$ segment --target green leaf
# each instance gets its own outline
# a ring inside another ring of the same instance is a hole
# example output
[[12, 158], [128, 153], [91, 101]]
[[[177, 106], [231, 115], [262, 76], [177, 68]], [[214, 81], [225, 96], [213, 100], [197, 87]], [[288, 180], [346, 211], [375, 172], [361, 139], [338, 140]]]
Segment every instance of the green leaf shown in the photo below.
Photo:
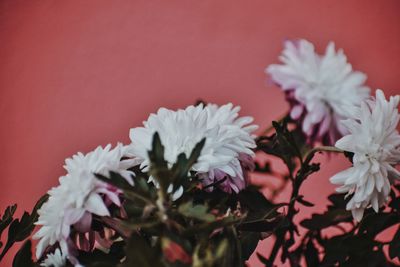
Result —
[[171, 183], [173, 178], [168, 168], [168, 164], [164, 158], [164, 148], [161, 142], [160, 135], [156, 132], [153, 136], [152, 149], [148, 152], [150, 161], [150, 168], [149, 173], [159, 184], [161, 189], [165, 192]]
[[309, 219], [304, 219], [304, 220], [300, 222], [300, 225], [310, 230], [319, 230], [324, 229], [342, 222], [351, 222], [352, 218], [351, 213], [345, 210], [339, 209], [332, 209], [334, 210], [329, 210], [322, 214], [313, 214], [311, 218]]
[[245, 189], [239, 192], [238, 197], [239, 200], [242, 206], [251, 211], [264, 211], [268, 212], [276, 207], [273, 203], [272, 203], [260, 192], [258, 188], [249, 186]]
[[135, 234], [129, 238], [129, 239], [125, 249], [126, 259], [121, 265], [121, 267], [166, 267], [161, 261], [161, 251], [158, 249], [152, 248], [148, 242], [143, 238]]
[[372, 266], [376, 267], [381, 266], [388, 266], [386, 263], [385, 257], [382, 257], [383, 253], [379, 246], [380, 244], [368, 235], [362, 234], [353, 235], [352, 233], [346, 233], [342, 235], [336, 236], [326, 240], [323, 244], [325, 254], [322, 261], [321, 266], [337, 266], [338, 263], [341, 266]]
[[176, 163], [172, 166], [171, 170], [172, 176], [172, 182], [176, 183], [177, 187], [181, 185], [183, 179], [187, 179], [187, 176], [189, 172], [192, 167], [196, 162], [201, 153], [201, 151], [205, 144], [206, 139], [204, 137], [200, 142], [196, 144], [191, 153], [188, 159], [184, 153], [179, 154]]
[[400, 222], [400, 217], [398, 213], [394, 212], [384, 213], [385, 212], [376, 213], [372, 211], [369, 211], [363, 218], [359, 226], [359, 232], [362, 233], [370, 235], [372, 237], [374, 237], [386, 229]]
[[114, 186], [120, 189], [126, 191], [124, 190], [128, 191], [133, 189], [133, 186], [129, 184], [127, 180], [118, 173], [116, 172], [110, 171], [109, 173], [109, 177], [99, 174], [95, 174], [96, 178], [104, 182]]
[[8, 236], [7, 241], [0, 256], [0, 260], [1, 260], [14, 243], [22, 241], [29, 237], [35, 227], [34, 223], [37, 221], [38, 217], [37, 211], [41, 206], [48, 198], [48, 195], [43, 195], [36, 204], [31, 214], [25, 211], [21, 218], [22, 219], [14, 219], [9, 226], [8, 231]]
[[9, 206], [7, 207], [0, 221], [0, 237], [1, 239], [1, 235], [5, 228], [6, 228], [10, 225], [13, 220], [13, 216], [17, 208], [17, 205], [15, 204], [11, 206]]
[[32, 259], [31, 245], [31, 241], [29, 240], [27, 240], [22, 246], [15, 256], [13, 260], [12, 267], [33, 267], [34, 265], [34, 263]]
[[307, 149], [305, 137], [301, 130], [298, 126], [293, 130], [288, 130], [288, 119], [286, 118], [279, 122], [272, 122], [272, 124], [275, 129], [275, 134], [270, 137], [262, 137], [257, 140], [257, 149], [262, 151], [267, 154], [275, 156], [283, 160], [288, 169], [291, 175], [295, 169], [296, 165], [296, 159], [300, 160]]
[[346, 202], [344, 198], [344, 194], [333, 194], [328, 197], [331, 203], [328, 207], [328, 210], [321, 214], [313, 214], [310, 219], [305, 219], [299, 223], [300, 225], [310, 230], [321, 230], [333, 226], [343, 222], [352, 222], [353, 220], [351, 212], [345, 210]]
[[246, 232], [244, 231], [240, 233], [240, 240], [242, 252], [241, 252], [243, 260], [247, 261], [254, 252], [258, 244], [259, 240], [261, 240], [261, 233], [257, 232]]
[[194, 218], [201, 221], [211, 222], [216, 220], [214, 219], [216, 219], [214, 215], [209, 213], [208, 211], [208, 207], [204, 205], [199, 204], [195, 205], [191, 202], [187, 202], [182, 204], [181, 204], [178, 209], [179, 212], [183, 215], [190, 218]]

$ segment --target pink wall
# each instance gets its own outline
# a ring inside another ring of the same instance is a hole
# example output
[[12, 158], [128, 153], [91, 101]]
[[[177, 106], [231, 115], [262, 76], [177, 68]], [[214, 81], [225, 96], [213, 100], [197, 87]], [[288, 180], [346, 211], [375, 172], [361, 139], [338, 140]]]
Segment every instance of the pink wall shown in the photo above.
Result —
[[[89, 151], [99, 144], [115, 143], [119, 141], [128, 142], [128, 129], [141, 123], [149, 114], [161, 106], [173, 108], [184, 107], [199, 98], [222, 104], [230, 101], [243, 107], [243, 114], [253, 115], [259, 125], [268, 125], [270, 121], [285, 112], [286, 106], [280, 91], [265, 81], [264, 68], [277, 60], [284, 39], [307, 38], [321, 49], [332, 39], [338, 46], [344, 48], [355, 68], [369, 74], [368, 84], [373, 88], [380, 87], [392, 95], [400, 90], [400, 1], [318, 1], [235, 1], [231, 0], [171, 1], [28, 1], [2, 0], [0, 4], [0, 119], [2, 126], [0, 134], [1, 149], [0, 160], [1, 180], [0, 209], [15, 201], [24, 209], [30, 209], [36, 199], [57, 182], [57, 177], [63, 174], [63, 160], [77, 151]], [[336, 162], [330, 160], [321, 173], [308, 181], [304, 192], [310, 201], [319, 201], [319, 208], [324, 205], [326, 196], [333, 190], [327, 180], [329, 175], [346, 164], [342, 159]], [[302, 215], [310, 214], [316, 208], [308, 208]]]

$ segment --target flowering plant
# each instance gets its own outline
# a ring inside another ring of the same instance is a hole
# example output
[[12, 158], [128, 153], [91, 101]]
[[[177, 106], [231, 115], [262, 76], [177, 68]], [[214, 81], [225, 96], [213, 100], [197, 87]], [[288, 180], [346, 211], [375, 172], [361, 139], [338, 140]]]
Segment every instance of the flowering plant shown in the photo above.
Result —
[[[397, 130], [400, 116], [397, 108], [400, 96], [386, 98], [381, 90], [376, 90], [374, 98], [365, 84], [366, 75], [352, 70], [342, 50], [336, 52], [333, 43], [329, 44], [324, 55], [317, 55], [312, 44], [304, 39], [295, 42], [287, 41], [281, 58], [282, 64], [270, 65], [266, 70], [272, 79], [285, 93], [290, 106], [288, 114], [275, 122], [260, 135], [255, 135], [256, 128], [251, 117], [238, 117], [239, 108], [230, 104], [219, 106], [202, 102], [177, 111], [161, 108], [139, 127], [130, 130], [131, 144], [99, 147], [87, 154], [79, 153], [65, 161], [66, 174], [59, 179], [59, 185], [51, 189], [39, 201], [31, 213], [25, 212], [20, 219], [14, 217], [16, 205], [8, 206], [0, 221], [0, 234], [8, 228], [7, 239], [1, 245], [0, 261], [16, 242], [24, 242], [13, 260], [13, 267], [51, 266], [142, 267], [181, 267], [244, 266], [254, 252], [265, 266], [275, 266], [280, 262], [287, 262], [291, 266], [394, 266], [400, 258], [400, 187], [396, 182], [400, 177], [396, 165], [400, 163], [400, 135]], [[314, 155], [319, 152], [338, 153], [349, 159], [349, 168], [334, 175], [329, 181], [338, 185], [337, 192], [327, 197], [330, 203], [326, 210], [298, 222], [296, 215], [301, 208], [313, 206], [300, 191], [305, 180], [320, 169], [320, 164], [315, 162]], [[252, 184], [250, 176], [255, 172], [278, 177], [284, 185], [290, 185], [291, 195], [287, 201], [279, 202], [274, 197], [280, 189], [275, 190], [271, 195], [261, 193], [260, 188]], [[389, 242], [380, 241], [378, 235], [394, 225], [398, 229]], [[272, 243], [272, 249], [267, 254], [261, 251], [255, 252], [258, 242], [265, 239]], [[278, 158], [286, 165], [287, 171], [282, 174], [275, 171], [273, 158]], [[265, 165], [257, 161], [256, 154], [266, 154], [269, 160]], [[33, 257], [31, 238], [36, 224], [39, 228], [32, 237], [37, 241]], [[332, 228], [340, 229], [339, 235], [328, 231]]]

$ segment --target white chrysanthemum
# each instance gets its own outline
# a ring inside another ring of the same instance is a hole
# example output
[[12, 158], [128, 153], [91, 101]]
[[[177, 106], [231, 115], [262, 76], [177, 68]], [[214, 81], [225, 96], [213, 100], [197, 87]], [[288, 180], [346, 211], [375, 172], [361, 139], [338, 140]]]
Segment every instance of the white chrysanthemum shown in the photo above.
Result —
[[130, 134], [131, 143], [129, 152], [133, 155], [142, 169], [146, 171], [149, 165], [148, 151], [151, 150], [152, 139], [155, 132], [158, 132], [162, 143], [165, 148], [164, 157], [171, 164], [175, 163], [178, 155], [184, 153], [189, 156], [195, 145], [206, 137], [206, 142], [197, 161], [192, 170], [198, 173], [204, 179], [206, 184], [210, 184], [214, 180], [218, 180], [224, 178], [221, 176], [229, 176], [229, 181], [222, 189], [229, 192], [232, 190], [236, 192], [243, 189], [245, 182], [240, 157], [242, 155], [254, 155], [251, 149], [255, 147], [255, 142], [251, 133], [258, 127], [254, 125], [248, 125], [254, 120], [250, 117], [244, 117], [238, 118], [238, 112], [241, 107], [234, 107], [231, 103], [220, 107], [216, 105], [206, 105], [190, 106], [183, 110], [172, 111], [161, 107], [156, 114], [151, 114], [147, 121], [143, 122], [144, 126], [131, 129]]
[[333, 176], [330, 180], [332, 183], [342, 185], [336, 191], [350, 194], [354, 194], [347, 204], [347, 209], [352, 211], [354, 217], [357, 221], [361, 220], [365, 209], [371, 206], [377, 212], [382, 205], [386, 202], [390, 192], [390, 185], [391, 179], [400, 179], [400, 172], [393, 167], [400, 162], [400, 135], [396, 129], [398, 125], [400, 117], [397, 107], [399, 103], [400, 97], [398, 96], [392, 97], [387, 101], [382, 91], [377, 89], [375, 101], [365, 101], [357, 113], [357, 118], [343, 121], [343, 124], [350, 133], [337, 141], [336, 146], [340, 149], [354, 153], [352, 167]]
[[56, 249], [54, 253], [49, 253], [46, 258], [40, 265], [40, 266], [47, 267], [64, 267], [66, 264], [66, 257], [61, 253], [60, 249]]
[[350, 118], [354, 112], [355, 108], [364, 100], [369, 97], [369, 88], [363, 85], [366, 79], [366, 75], [360, 72], [352, 71], [352, 67], [347, 61], [346, 55], [340, 49], [337, 53], [333, 42], [329, 43], [326, 49], [325, 55], [319, 55], [315, 52], [313, 44], [305, 40], [300, 40], [296, 42], [289, 41], [285, 42], [285, 48], [280, 58], [282, 65], [274, 64], [269, 66], [265, 71], [271, 75], [273, 81], [277, 83], [287, 94], [287, 98], [291, 106], [291, 117], [296, 120], [300, 120], [302, 124], [302, 129], [312, 142], [320, 141], [326, 144], [332, 144], [344, 134], [346, 134], [346, 129], [341, 126], [339, 122], [344, 119]]
[[48, 192], [49, 198], [38, 211], [39, 217], [37, 225], [42, 225], [40, 229], [34, 236], [35, 239], [40, 239], [36, 249], [36, 255], [39, 259], [45, 248], [58, 242], [64, 255], [69, 257], [69, 240], [70, 228], [73, 224], [78, 231], [85, 232], [89, 230], [91, 221], [91, 214], [102, 216], [108, 216], [109, 212], [105, 203], [106, 198], [117, 205], [121, 204], [118, 196], [119, 191], [107, 184], [97, 179], [94, 174], [108, 175], [110, 171], [118, 172], [128, 180], [131, 184], [133, 172], [126, 170], [134, 165], [132, 160], [120, 160], [124, 155], [125, 148], [119, 143], [115, 148], [111, 150], [111, 145], [107, 145], [105, 148], [99, 147], [84, 156], [81, 152], [66, 160], [64, 168], [69, 172], [59, 179], [60, 185], [52, 189]]

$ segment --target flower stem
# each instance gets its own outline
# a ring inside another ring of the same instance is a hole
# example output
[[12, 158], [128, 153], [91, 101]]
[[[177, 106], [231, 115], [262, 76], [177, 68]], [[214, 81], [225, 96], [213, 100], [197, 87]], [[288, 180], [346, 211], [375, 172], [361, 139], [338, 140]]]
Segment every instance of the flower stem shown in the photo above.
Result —
[[[316, 153], [325, 151], [327, 152], [344, 153], [344, 151], [335, 147], [329, 146], [319, 146], [321, 147], [316, 147], [312, 149], [305, 155], [304, 160], [301, 161], [301, 166], [299, 170], [296, 175], [295, 179], [293, 181], [293, 190], [291, 196], [291, 200], [289, 205], [287, 214], [286, 216], [289, 222], [292, 223], [294, 217], [297, 212], [295, 208], [296, 199], [298, 198], [300, 188], [302, 184], [306, 179], [308, 175], [307, 172], [309, 165], [313, 158]], [[287, 251], [288, 249], [285, 245], [285, 238], [286, 234], [289, 230], [289, 228], [283, 229], [276, 234], [276, 239], [268, 260], [268, 266], [273, 266], [274, 262], [279, 250], [281, 247]]]
[[316, 153], [321, 152], [331, 152], [340, 153], [344, 153], [344, 151], [335, 147], [331, 146], [319, 146], [321, 147], [316, 147], [312, 149], [305, 155], [304, 159], [303, 164], [309, 164], [313, 158]]

